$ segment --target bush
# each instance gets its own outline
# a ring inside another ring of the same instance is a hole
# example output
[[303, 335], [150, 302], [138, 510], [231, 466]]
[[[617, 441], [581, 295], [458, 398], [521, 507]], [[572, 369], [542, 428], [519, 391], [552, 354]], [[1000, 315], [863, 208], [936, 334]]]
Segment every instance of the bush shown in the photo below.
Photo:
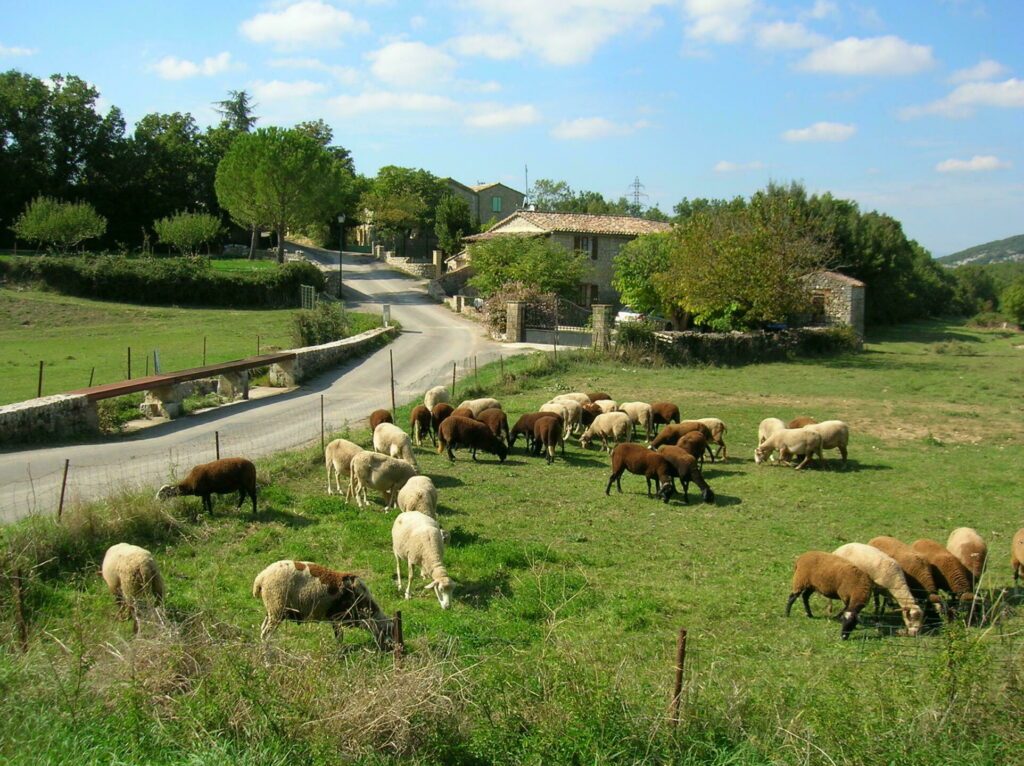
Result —
[[620, 323], [617, 328], [615, 344], [619, 349], [625, 349], [651, 351], [655, 348], [657, 342], [654, 334], [655, 328], [651, 323], [643, 321], [630, 321]]
[[294, 313], [294, 332], [295, 342], [300, 346], [309, 346], [332, 342], [347, 337], [348, 325], [346, 318], [338, 305], [321, 301], [311, 310], [301, 310]]
[[299, 285], [307, 284], [322, 292], [325, 282], [323, 275], [317, 267], [305, 261], [291, 262], [274, 269], [241, 272], [220, 272], [212, 270], [207, 259], [130, 257], [102, 255], [89, 257], [54, 258], [20, 257], [0, 260], [0, 276], [15, 283], [37, 283], [61, 293], [88, 298], [146, 304], [245, 307], [291, 307], [299, 302]]
[[163, 218], [154, 222], [154, 229], [160, 240], [177, 250], [187, 257], [195, 257], [202, 245], [216, 239], [222, 235], [223, 231], [220, 220], [215, 216], [203, 213], [176, 212], [173, 216]]
[[545, 311], [547, 306], [551, 306], [549, 319], [553, 325], [554, 319], [554, 294], [545, 292], [522, 282], [508, 282], [502, 286], [485, 301], [483, 308], [485, 321], [493, 333], [504, 334], [507, 330], [507, 303], [517, 301], [525, 302], [532, 305], [532, 311]]
[[86, 240], [101, 236], [105, 233], [107, 225], [106, 218], [98, 214], [90, 204], [83, 202], [76, 203], [64, 202], [52, 198], [40, 196], [28, 204], [23, 212], [19, 215], [11, 229], [21, 239], [58, 249], [63, 253]]

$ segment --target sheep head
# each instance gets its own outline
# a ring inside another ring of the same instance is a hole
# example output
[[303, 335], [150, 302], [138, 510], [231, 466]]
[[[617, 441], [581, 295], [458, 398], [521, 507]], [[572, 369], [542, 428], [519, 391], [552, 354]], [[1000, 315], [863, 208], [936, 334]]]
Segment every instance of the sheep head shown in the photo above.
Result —
[[702, 497], [705, 503], [710, 504], [714, 504], [716, 499], [715, 493], [713, 491], [709, 486], [708, 488], [701, 491]]
[[175, 485], [163, 485], [158, 491], [155, 497], [158, 500], [164, 500], [175, 497], [180, 496], [181, 493], [179, 487]]
[[850, 634], [854, 629], [858, 623], [859, 614], [859, 610], [847, 610], [842, 613], [841, 620], [842, 620], [841, 637], [842, 640], [847, 640]]
[[451, 602], [451, 598], [455, 584], [447, 575], [435, 577], [429, 584], [424, 587], [424, 590], [434, 590], [436, 596], [442, 609], [449, 609]]
[[671, 482], [668, 482], [661, 485], [658, 491], [657, 496], [661, 498], [663, 502], [667, 504], [674, 493], [674, 490]]
[[903, 619], [907, 627], [907, 635], [913, 637], [917, 635], [923, 626], [924, 613], [917, 605], [909, 607], [902, 608], [902, 613]]
[[761, 464], [765, 460], [767, 456], [771, 454], [768, 448], [764, 448], [764, 443], [763, 443], [757, 447], [754, 454], [755, 464]]

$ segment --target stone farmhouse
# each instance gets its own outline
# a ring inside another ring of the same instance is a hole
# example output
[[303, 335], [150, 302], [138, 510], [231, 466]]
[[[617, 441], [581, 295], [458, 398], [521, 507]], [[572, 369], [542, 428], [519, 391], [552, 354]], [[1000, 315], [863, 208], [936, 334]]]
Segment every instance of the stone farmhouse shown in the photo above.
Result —
[[499, 220], [523, 208], [526, 195], [499, 182], [486, 183], [475, 185], [465, 185], [448, 177], [447, 181], [449, 190], [452, 194], [465, 200], [469, 206], [474, 226], [493, 220]]
[[865, 331], [865, 299], [866, 285], [861, 281], [836, 271], [820, 271], [806, 276], [811, 295], [812, 308], [810, 316], [806, 318], [808, 324], [817, 326], [846, 325], [851, 326], [862, 338]]

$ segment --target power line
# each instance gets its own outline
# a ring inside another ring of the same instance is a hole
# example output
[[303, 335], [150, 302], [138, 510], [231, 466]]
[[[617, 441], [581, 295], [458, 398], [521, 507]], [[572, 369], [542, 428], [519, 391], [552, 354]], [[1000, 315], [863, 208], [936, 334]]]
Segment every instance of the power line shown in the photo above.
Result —
[[637, 175], [628, 188], [631, 190], [630, 195], [632, 199], [634, 214], [639, 215], [642, 209], [647, 204], [640, 201], [650, 198], [644, 191], [645, 187], [640, 181]]

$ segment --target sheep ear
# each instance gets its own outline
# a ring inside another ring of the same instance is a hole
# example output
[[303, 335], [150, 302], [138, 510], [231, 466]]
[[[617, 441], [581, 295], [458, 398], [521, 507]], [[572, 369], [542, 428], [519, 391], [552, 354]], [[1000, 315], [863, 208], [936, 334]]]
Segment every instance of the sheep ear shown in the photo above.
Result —
[[424, 585], [424, 590], [428, 590], [435, 589], [438, 585], [437, 581], [433, 581], [425, 586]]

